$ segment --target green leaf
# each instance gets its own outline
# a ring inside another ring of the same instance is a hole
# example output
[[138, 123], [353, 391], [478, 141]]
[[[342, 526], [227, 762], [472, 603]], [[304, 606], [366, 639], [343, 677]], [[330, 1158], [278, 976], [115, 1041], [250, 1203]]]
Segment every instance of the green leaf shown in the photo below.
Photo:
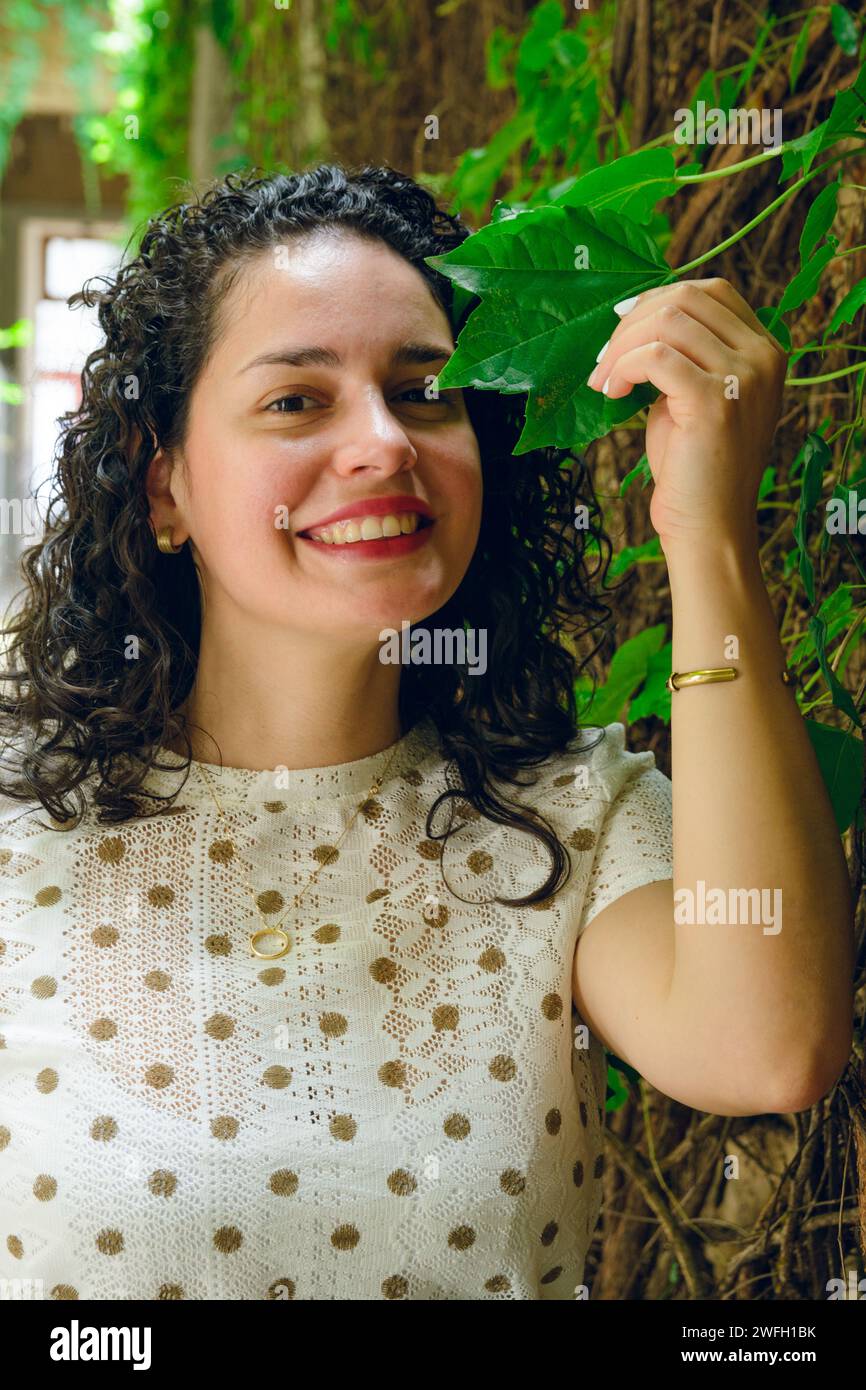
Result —
[[[850, 585], [842, 583], [822, 602], [817, 615], [827, 624], [826, 641], [832, 641], [848, 624], [852, 601]], [[800, 640], [788, 656], [787, 663], [788, 667], [795, 667], [805, 660], [815, 655], [814, 635], [809, 631]]]
[[825, 121], [788, 144], [788, 148], [783, 151], [780, 162], [779, 182], [781, 183], [801, 172], [804, 158], [813, 145], [819, 142], [826, 130], [827, 121]]
[[832, 4], [830, 8], [831, 28], [834, 39], [841, 49], [849, 56], [856, 56], [858, 43], [858, 33], [856, 24], [850, 12], [841, 4]]
[[583, 448], [656, 398], [657, 391], [646, 383], [635, 387], [627, 397], [612, 401], [586, 385], [598, 352], [619, 321], [613, 311], [614, 303], [674, 278], [651, 237], [639, 225], [620, 215], [578, 207], [544, 206], [486, 226], [446, 254], [428, 257], [425, 262], [481, 298], [461, 333], [454, 353], [437, 378], [441, 389], [468, 386], [511, 394], [528, 393], [525, 425], [514, 451], [517, 455], [545, 445]]
[[656, 535], [646, 542], [640, 545], [632, 547], [626, 547], [614, 556], [608, 572], [610, 578], [616, 577], [626, 572], [633, 564], [638, 563], [658, 560], [663, 558], [659, 536]]
[[462, 320], [476, 300], [476, 297], [460, 285], [455, 283], [452, 287], [452, 296], [451, 317], [452, 329], [456, 336]]
[[833, 592], [822, 601], [819, 610], [819, 614], [829, 625], [840, 618], [845, 622], [852, 606], [851, 585], [844, 583], [840, 583]]
[[455, 205], [458, 210], [466, 206], [477, 207], [486, 203], [512, 155], [532, 134], [535, 122], [533, 113], [523, 111], [518, 113], [497, 131], [485, 147], [468, 149], [463, 155], [455, 170], [452, 181], [455, 192]]
[[844, 833], [852, 822], [859, 803], [864, 775], [864, 744], [862, 738], [806, 717], [805, 722], [833, 808], [839, 833]]
[[548, 70], [550, 59], [551, 41], [554, 36], [563, 26], [563, 15], [559, 0], [546, 0], [532, 11], [532, 23], [521, 43], [519, 52], [518, 67], [527, 71], [544, 73]]
[[804, 174], [808, 172], [816, 157], [846, 133], [853, 133], [866, 116], [866, 66], [862, 66], [853, 84], [841, 92], [836, 93], [829, 117], [812, 131], [799, 138], [783, 156], [783, 167], [779, 179], [784, 179], [801, 169]]
[[[769, 15], [763, 24], [752, 46], [752, 51], [736, 85], [730, 105], [734, 103], [742, 90], [748, 91], [755, 71], [770, 33], [777, 22], [777, 16]], [[722, 102], [723, 109], [730, 103]]]
[[827, 661], [825, 646], [826, 640], [826, 631], [823, 619], [813, 615], [809, 620], [809, 629], [814, 641], [817, 658], [825, 681], [831, 693], [833, 704], [839, 709], [850, 716], [858, 727], [862, 727], [861, 718], [849, 692], [841, 683]]
[[642, 484], [644, 490], [651, 480], [652, 476], [646, 453], [644, 453], [636, 465], [630, 470], [621, 483], [619, 493], [620, 499], [624, 496], [634, 482], [640, 477]]
[[789, 81], [791, 93], [793, 94], [807, 54], [810, 30], [813, 16], [809, 14], [805, 20], [799, 34], [791, 56], [789, 71]]
[[608, 1063], [607, 1070], [607, 1085], [605, 1107], [606, 1112], [616, 1111], [622, 1108], [628, 1098], [628, 1087], [624, 1084], [622, 1072]]
[[775, 336], [786, 352], [790, 352], [792, 348], [792, 341], [789, 328], [779, 316], [775, 307], [761, 307], [756, 310], [756, 315], [764, 327]]
[[551, 201], [557, 206], [581, 206], [624, 214], [637, 223], [647, 224], [659, 199], [673, 195], [677, 190], [676, 165], [673, 153], [669, 148], [657, 148], [623, 156], [570, 182], [568, 187]]
[[[556, 149], [564, 148], [570, 135], [574, 137], [581, 128], [589, 136], [594, 128], [597, 107], [592, 111], [580, 111], [579, 118], [575, 118], [575, 99], [573, 90], [564, 89], [555, 94], [549, 93], [543, 107], [536, 111], [535, 144], [542, 155], [548, 155]], [[594, 99], [594, 92], [590, 91], [587, 95]]]
[[819, 248], [786, 287], [777, 311], [779, 315], [788, 313], [802, 305], [816, 293], [821, 275], [828, 262], [834, 257], [838, 243], [837, 239], [830, 236], [825, 244]]
[[629, 725], [642, 718], [656, 717], [670, 724], [672, 695], [666, 684], [672, 669], [672, 642], [668, 642], [659, 652], [649, 658], [644, 687], [631, 702], [628, 712]]
[[858, 311], [866, 302], [866, 277], [853, 286], [846, 294], [836, 309], [824, 336], [825, 343], [844, 323], [853, 323], [853, 318]]
[[764, 470], [759, 487], [757, 500], [759, 504], [774, 488], [776, 484], [776, 477], [775, 470], [771, 465]]
[[802, 455], [804, 462], [800, 500], [794, 530], [794, 536], [798, 547], [800, 572], [809, 601], [814, 604], [815, 597], [813, 567], [807, 548], [807, 519], [816, 506], [822, 490], [823, 472], [830, 464], [830, 452], [823, 437], [814, 433], [809, 433], [797, 459]]
[[[645, 679], [649, 657], [661, 648], [665, 635], [665, 624], [659, 624], [637, 634], [622, 645], [613, 656], [605, 684], [597, 689], [583, 718], [594, 723], [605, 725], [619, 720], [624, 706]], [[582, 691], [587, 687], [582, 685], [578, 688]]]
[[809, 209], [800, 238], [799, 249], [801, 266], [805, 267], [813, 250], [832, 225], [836, 215], [838, 195], [840, 187], [840, 179], [838, 175], [835, 181], [825, 186], [814, 200]]
[[501, 90], [507, 87], [510, 81], [509, 64], [515, 46], [516, 36], [509, 34], [502, 25], [497, 25], [489, 35], [486, 48], [486, 83], [493, 90]]

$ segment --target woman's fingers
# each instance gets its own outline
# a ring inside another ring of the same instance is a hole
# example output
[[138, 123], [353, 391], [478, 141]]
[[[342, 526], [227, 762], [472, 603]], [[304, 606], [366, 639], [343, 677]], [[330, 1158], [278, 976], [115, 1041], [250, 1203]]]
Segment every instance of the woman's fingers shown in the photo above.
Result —
[[[763, 325], [748, 303], [730, 283], [722, 277], [710, 277], [705, 279], [681, 280], [675, 284], [656, 287], [642, 292], [635, 307], [625, 318], [629, 318], [643, 307], [658, 307], [652, 302], [660, 296], [672, 297], [672, 301], [696, 316], [700, 315], [701, 303], [712, 302], [713, 322], [721, 329], [727, 323], [729, 330], [734, 331], [733, 319], [764, 339], [787, 361], [787, 355], [778, 340]], [[720, 335], [733, 346], [743, 342], [742, 334], [737, 330], [740, 336], [730, 338], [721, 331]]]
[[734, 345], [724, 342], [705, 321], [684, 311], [676, 304], [668, 302], [652, 309], [633, 322], [629, 315], [616, 331], [587, 384], [599, 387], [615, 373], [619, 360], [627, 353], [642, 345], [658, 339], [676, 349], [705, 371], [724, 375], [732, 368], [732, 352], [736, 351]]
[[699, 366], [676, 348], [661, 340], [654, 340], [624, 353], [619, 357], [611, 375], [606, 393], [611, 399], [625, 394], [636, 384], [648, 382], [668, 396], [681, 398], [692, 392], [697, 399], [701, 388], [706, 384], [706, 377]]

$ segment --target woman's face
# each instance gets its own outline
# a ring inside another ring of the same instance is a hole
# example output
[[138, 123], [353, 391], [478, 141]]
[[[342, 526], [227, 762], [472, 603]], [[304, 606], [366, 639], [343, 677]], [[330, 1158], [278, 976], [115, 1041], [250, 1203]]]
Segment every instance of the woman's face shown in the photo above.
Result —
[[[442, 391], [438, 399], [425, 399], [425, 389], [454, 349], [450, 324], [419, 273], [384, 243], [329, 231], [305, 236], [264, 254], [236, 281], [220, 309], [220, 337], [192, 393], [183, 469], [172, 470], [169, 488], [176, 504], [174, 539], [190, 533], [208, 607], [228, 605], [259, 624], [365, 645], [377, 639], [381, 628], [419, 621], [441, 607], [457, 589], [469, 565], [481, 528], [482, 482], [477, 441], [460, 391]], [[303, 535], [346, 507], [358, 524], [383, 504], [400, 524], [400, 538], [389, 538], [395, 524], [381, 515], [362, 532], [384, 531], [383, 539], [338, 542], [355, 531], [332, 527], [330, 543]], [[411, 535], [413, 499], [425, 508], [433, 524]], [[154, 510], [156, 527], [172, 518]]]

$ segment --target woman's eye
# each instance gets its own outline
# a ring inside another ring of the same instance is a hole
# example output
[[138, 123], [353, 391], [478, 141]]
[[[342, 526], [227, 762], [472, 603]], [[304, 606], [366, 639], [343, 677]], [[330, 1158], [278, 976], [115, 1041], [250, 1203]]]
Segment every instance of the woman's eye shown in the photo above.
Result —
[[297, 402], [307, 400], [312, 402], [314, 406], [319, 406], [321, 403], [313, 397], [300, 394], [286, 395], [270, 403], [266, 410], [275, 413], [306, 413], [294, 407], [274, 410], [274, 407], [282, 406], [286, 402]]
[[[299, 403], [308, 400], [314, 408], [323, 405], [318, 399], [301, 393], [282, 396], [276, 399], [265, 408], [265, 413], [287, 414], [296, 413], [307, 413]], [[413, 388], [408, 388], [399, 394], [398, 399], [414, 405], [426, 405], [449, 404], [454, 393], [446, 391], [437, 396], [427, 395], [428, 389], [425, 385]]]
[[400, 398], [413, 395], [420, 397], [420, 400], [408, 402], [411, 404], [447, 404], [451, 402], [454, 393], [446, 391], [441, 392], [438, 396], [428, 394], [429, 387], [417, 387], [415, 388], [409, 388], [405, 391], [401, 393]]

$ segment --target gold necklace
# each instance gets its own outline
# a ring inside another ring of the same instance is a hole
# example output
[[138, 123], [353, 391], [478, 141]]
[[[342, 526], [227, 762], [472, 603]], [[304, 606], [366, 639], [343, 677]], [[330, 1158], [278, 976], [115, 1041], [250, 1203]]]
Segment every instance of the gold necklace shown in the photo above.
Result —
[[[282, 929], [282, 924], [296, 909], [300, 898], [317, 876], [324, 864], [333, 861], [330, 855], [318, 866], [278, 925], [274, 926], [268, 924], [258, 904], [252, 884], [248, 881], [246, 885], [264, 925], [249, 936], [251, 954], [261, 959], [272, 960], [282, 957], [293, 947], [292, 937]], [[357, 806], [351, 819], [334, 847], [335, 852], [352, 827], [358, 815], [375, 795], [379, 793], [402, 739], [397, 741], [382, 774], [372, 783], [366, 796]], [[283, 938], [283, 943], [279, 950], [268, 952], [259, 950], [256, 943], [261, 937], [269, 935]], [[204, 779], [221, 817], [225, 820], [225, 815], [201, 763], [196, 763], [197, 767]]]

